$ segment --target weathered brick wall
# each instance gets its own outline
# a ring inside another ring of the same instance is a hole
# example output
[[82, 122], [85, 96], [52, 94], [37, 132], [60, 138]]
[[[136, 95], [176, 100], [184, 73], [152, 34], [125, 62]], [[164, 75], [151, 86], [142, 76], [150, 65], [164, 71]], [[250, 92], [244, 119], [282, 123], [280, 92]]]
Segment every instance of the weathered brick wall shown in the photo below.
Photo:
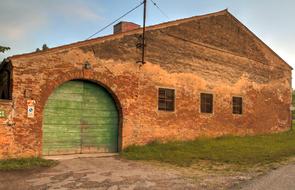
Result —
[[0, 159], [4, 154], [6, 157], [10, 157], [13, 156], [14, 152], [15, 149], [16, 151], [14, 140], [14, 133], [13, 128], [14, 122], [13, 124], [12, 119], [14, 116], [13, 105], [12, 101], [0, 100], [0, 110], [5, 112], [4, 117], [1, 117], [0, 120]]
[[[189, 21], [172, 23], [167, 27], [166, 25], [149, 28], [147, 34], [147, 63], [141, 66], [137, 62], [140, 58], [140, 50], [136, 49], [140, 30], [114, 36], [108, 38], [93, 40], [26, 56], [12, 57], [11, 60], [14, 68], [12, 109], [13, 113], [11, 120], [15, 124], [11, 126], [3, 126], [0, 130], [1, 147], [0, 156], [4, 157], [8, 155], [21, 156], [42, 155], [42, 112], [47, 99], [53, 90], [61, 84], [69, 80], [76, 79], [90, 80], [106, 87], [112, 92], [120, 104], [122, 115], [121, 136], [119, 140], [123, 147], [133, 144], [144, 144], [156, 139], [167, 140], [173, 139], [184, 140], [192, 139], [202, 136], [208, 136], [212, 137], [229, 134], [240, 135], [276, 132], [288, 130], [290, 126], [291, 80], [291, 69], [269, 49], [253, 36], [226, 12], [222, 12], [212, 16], [193, 19]], [[157, 110], [157, 91], [159, 87], [175, 88], [176, 92], [176, 111], [171, 113]], [[200, 114], [200, 92], [209, 92], [214, 94], [214, 114]], [[231, 99], [235, 95], [242, 96], [244, 103], [243, 115], [238, 116], [232, 114]], [[27, 119], [27, 99], [36, 99], [36, 109], [35, 118]], [[89, 71], [82, 68], [86, 60], [93, 65]], [[32, 97], [24, 98], [25, 90], [32, 90]], [[10, 137], [3, 141], [5, 135]], [[9, 149], [4, 143], [11, 145]]]

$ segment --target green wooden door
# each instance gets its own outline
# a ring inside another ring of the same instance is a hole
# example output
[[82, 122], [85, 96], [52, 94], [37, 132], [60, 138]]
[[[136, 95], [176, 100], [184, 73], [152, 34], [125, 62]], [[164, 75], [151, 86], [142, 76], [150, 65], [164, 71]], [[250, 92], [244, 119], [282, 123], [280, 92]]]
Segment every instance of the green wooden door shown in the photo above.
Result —
[[112, 152], [117, 152], [118, 138], [118, 114], [115, 103], [109, 93], [102, 87], [95, 84], [83, 81], [69, 81], [57, 88], [49, 98], [44, 109], [43, 116], [43, 155], [73, 154], [78, 153]]

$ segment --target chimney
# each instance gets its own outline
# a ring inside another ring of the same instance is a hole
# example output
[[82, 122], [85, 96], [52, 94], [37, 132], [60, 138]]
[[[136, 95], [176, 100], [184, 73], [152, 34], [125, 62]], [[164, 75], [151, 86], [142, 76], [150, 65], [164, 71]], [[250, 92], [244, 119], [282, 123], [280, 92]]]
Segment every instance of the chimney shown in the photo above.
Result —
[[124, 22], [124, 21], [119, 23], [115, 25], [114, 26], [114, 31], [113, 33], [115, 34], [125, 32], [136, 29], [140, 28], [140, 25], [130, 22]]

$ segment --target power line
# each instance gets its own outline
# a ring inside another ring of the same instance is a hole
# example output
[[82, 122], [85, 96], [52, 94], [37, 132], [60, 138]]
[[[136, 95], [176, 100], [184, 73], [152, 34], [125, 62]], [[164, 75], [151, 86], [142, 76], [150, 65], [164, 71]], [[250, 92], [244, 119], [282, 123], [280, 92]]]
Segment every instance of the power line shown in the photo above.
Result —
[[168, 15], [162, 10], [154, 0], [151, 0], [151, 1], [156, 8], [158, 8], [158, 9], [162, 14], [163, 15], [167, 18], [170, 19]]
[[117, 19], [109, 24], [102, 28], [92, 35], [87, 38], [87, 40], [91, 38], [104, 30], [118, 21], [132, 12], [138, 8], [143, 4], [145, 3], [143, 2], [141, 2], [141, 3], [132, 9], [127, 12]]

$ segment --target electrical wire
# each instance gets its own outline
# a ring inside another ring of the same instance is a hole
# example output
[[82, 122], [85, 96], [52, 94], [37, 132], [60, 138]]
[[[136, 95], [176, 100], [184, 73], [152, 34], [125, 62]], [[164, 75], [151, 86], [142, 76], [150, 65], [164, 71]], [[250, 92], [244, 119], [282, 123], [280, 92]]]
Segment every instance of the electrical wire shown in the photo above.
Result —
[[151, 0], [152, 3], [162, 14], [163, 15], [167, 18], [170, 19], [168, 15], [162, 10], [154, 0]]
[[111, 26], [118, 21], [132, 12], [138, 8], [142, 5], [143, 5], [144, 2], [141, 2], [141, 3], [132, 9], [127, 12], [117, 19], [104, 27], [99, 30], [92, 35], [87, 38], [87, 40], [91, 38], [99, 33], [103, 31], [110, 26]]

